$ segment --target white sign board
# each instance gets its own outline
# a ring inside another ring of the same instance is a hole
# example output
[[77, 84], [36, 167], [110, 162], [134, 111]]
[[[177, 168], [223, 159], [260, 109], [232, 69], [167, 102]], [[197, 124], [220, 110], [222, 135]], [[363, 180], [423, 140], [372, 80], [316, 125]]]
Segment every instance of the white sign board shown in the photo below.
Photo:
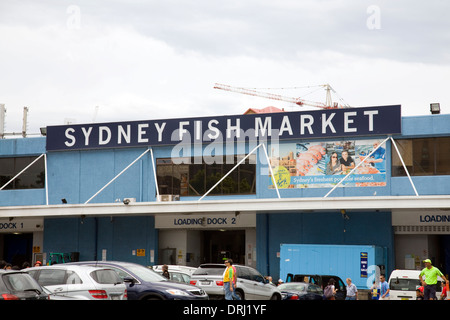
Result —
[[28, 232], [43, 231], [44, 227], [44, 223], [43, 218], [35, 218], [31, 219], [21, 218], [15, 218], [11, 219], [5, 218], [0, 220], [0, 233], [21, 233]]
[[446, 226], [450, 225], [450, 211], [438, 210], [428, 210], [392, 210], [392, 226], [401, 226], [405, 225], [414, 226]]
[[256, 227], [256, 214], [250, 213], [240, 214], [236, 215], [234, 214], [209, 214], [187, 215], [159, 215], [155, 216], [155, 228], [160, 229], [166, 228], [175, 229], [181, 228], [186, 229], [222, 229], [233, 228]]

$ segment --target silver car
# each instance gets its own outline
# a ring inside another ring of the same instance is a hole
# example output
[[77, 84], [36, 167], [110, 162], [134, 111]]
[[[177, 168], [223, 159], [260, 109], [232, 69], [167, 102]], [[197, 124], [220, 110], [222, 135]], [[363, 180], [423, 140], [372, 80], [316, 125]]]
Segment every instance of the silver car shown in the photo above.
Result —
[[[185, 266], [177, 265], [168, 265], [168, 269], [170, 278], [170, 280], [183, 283], [190, 284], [190, 280], [192, 273], [198, 268]], [[156, 272], [161, 274], [163, 273], [162, 269], [163, 265], [155, 265], [151, 268]]]
[[[255, 269], [250, 267], [239, 265], [234, 265], [236, 268], [237, 281], [236, 290], [236, 294], [243, 300], [281, 300], [281, 293], [276, 286], [270, 283]], [[201, 264], [192, 275], [190, 283], [203, 289], [212, 299], [215, 298], [224, 299], [223, 278], [223, 274], [225, 270], [225, 266], [221, 264]]]
[[126, 286], [123, 281], [114, 270], [109, 268], [78, 265], [63, 265], [58, 265], [28, 268], [24, 270], [30, 274], [38, 283], [49, 291], [55, 296], [86, 300], [127, 300], [127, 291]]

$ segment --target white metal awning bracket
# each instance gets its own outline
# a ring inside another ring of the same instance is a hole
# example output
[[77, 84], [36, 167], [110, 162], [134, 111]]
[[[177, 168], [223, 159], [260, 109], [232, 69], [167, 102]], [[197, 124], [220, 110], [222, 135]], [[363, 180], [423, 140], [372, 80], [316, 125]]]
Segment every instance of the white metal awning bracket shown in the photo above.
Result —
[[388, 140], [391, 138], [389, 137], [388, 137], [382, 142], [371, 152], [357, 165], [342, 179], [324, 196], [324, 198], [328, 197], [328, 195], [332, 193], [338, 186], [360, 166], [376, 151]]
[[150, 147], [149, 149], [148, 147], [144, 152], [126, 167], [118, 174], [111, 180], [99, 190], [90, 198], [83, 204], [85, 204], [89, 203], [89, 202], [105, 189], [108, 186], [113, 182], [121, 175], [127, 170], [134, 164], [144, 156], [147, 152], [151, 151]]
[[156, 189], [157, 199], [159, 198], [159, 187], [157, 179], [156, 167], [154, 157], [153, 151], [151, 147], [150, 148], [151, 158], [153, 170], [154, 177]]
[[262, 143], [257, 146], [249, 153], [242, 159], [230, 170], [212, 187], [197, 201], [200, 201], [206, 196], [218, 185], [234, 170], [242, 163], [252, 154], [259, 148], [263, 145], [263, 147], [268, 164], [269, 168], [275, 183], [274, 183], [278, 196], [280, 199], [280, 195], [270, 163], [268, 155], [264, 144]]
[[388, 140], [391, 140], [398, 155], [406, 172], [410, 182], [414, 190], [416, 196], [420, 196], [419, 195], [412, 180], [408, 170], [399, 151], [395, 142], [391, 135], [389, 136], [381, 143], [370, 153], [342, 179], [340, 180], [338, 184], [331, 189], [324, 197], [325, 198], [335, 190], [346, 178], [350, 175], [375, 152], [379, 148]]
[[274, 174], [270, 161], [267, 150], [265, 146], [265, 144], [262, 144], [265, 156], [266, 156], [267, 161], [268, 165], [271, 175], [272, 179], [273, 179], [273, 183], [275, 187], [278, 197], [279, 198], [281, 198], [280, 195], [278, 187], [278, 184], [274, 175]]
[[46, 154], [44, 153], [43, 153], [28, 165], [12, 178], [1, 187], [0, 186], [0, 190], [2, 190], [15, 179], [19, 176], [24, 172], [36, 162]]
[[400, 159], [404, 169], [407, 174], [407, 175], [417, 197], [418, 196], [419, 196], [408, 170], [406, 166], [399, 150], [397, 146], [397, 145], [392, 137], [390, 137], [391, 140]]

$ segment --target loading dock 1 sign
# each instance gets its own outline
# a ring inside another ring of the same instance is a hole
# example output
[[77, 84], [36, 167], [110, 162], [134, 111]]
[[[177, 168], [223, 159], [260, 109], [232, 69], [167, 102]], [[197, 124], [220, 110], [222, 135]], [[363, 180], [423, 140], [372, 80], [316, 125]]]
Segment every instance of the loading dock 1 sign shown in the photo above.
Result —
[[368, 267], [368, 253], [366, 252], [361, 252], [360, 255], [360, 270], [361, 278], [367, 278], [368, 274], [367, 275]]
[[34, 232], [43, 231], [44, 227], [44, 222], [43, 218], [34, 218], [30, 219], [22, 218], [10, 218], [6, 219], [0, 219], [0, 233], [13, 233]]

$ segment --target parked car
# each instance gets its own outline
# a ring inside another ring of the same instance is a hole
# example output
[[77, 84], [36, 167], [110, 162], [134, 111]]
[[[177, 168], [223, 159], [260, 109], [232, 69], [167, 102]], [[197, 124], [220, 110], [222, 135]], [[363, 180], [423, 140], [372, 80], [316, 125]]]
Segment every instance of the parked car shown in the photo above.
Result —
[[62, 265], [44, 266], [25, 269], [39, 284], [49, 290], [55, 297], [69, 297], [82, 300], [127, 300], [127, 291], [126, 286], [122, 280], [115, 271], [110, 268], [61, 264]]
[[48, 294], [44, 290], [28, 273], [21, 271], [10, 271], [0, 270], [0, 300], [48, 300]]
[[[422, 286], [419, 277], [421, 270], [394, 270], [391, 274], [388, 281], [390, 290], [390, 300], [416, 300], [416, 289]], [[438, 282], [436, 286], [436, 296], [439, 300], [441, 293], [441, 284], [444, 280], [440, 277], [438, 277]]]
[[304, 274], [298, 274], [294, 275], [292, 274], [288, 274], [286, 279], [286, 283], [293, 282], [301, 282], [312, 283], [317, 285], [323, 289], [326, 287], [330, 279], [333, 278], [335, 281], [335, 288], [337, 291], [335, 296], [336, 300], [345, 300], [346, 296], [346, 286], [343, 280], [339, 277], [335, 275], [326, 275]]
[[[277, 288], [277, 287], [267, 281], [257, 270], [250, 267], [239, 265], [234, 265], [236, 269], [237, 280], [236, 293], [243, 300], [281, 300], [281, 293]], [[225, 270], [225, 266], [222, 264], [201, 264], [191, 277], [191, 284], [201, 288], [205, 290], [211, 298], [224, 299], [223, 281], [223, 274]]]
[[111, 261], [90, 261], [88, 262], [74, 262], [69, 264], [80, 265], [86, 265], [106, 267], [115, 270], [125, 283], [127, 287], [128, 296], [128, 300], [205, 300], [209, 299], [207, 293], [201, 289], [188, 284], [178, 283], [169, 280], [147, 267], [135, 263]]
[[[168, 265], [168, 269], [170, 278], [170, 280], [183, 283], [190, 284], [190, 280], [192, 273], [198, 268], [185, 266], [175, 265]], [[160, 274], [162, 274], [162, 269], [163, 265], [156, 265], [152, 267], [153, 270]]]
[[278, 286], [278, 288], [282, 295], [282, 300], [323, 300], [323, 296], [324, 294], [323, 289], [319, 286], [311, 283], [297, 282], [290, 282], [288, 283], [284, 283]]

